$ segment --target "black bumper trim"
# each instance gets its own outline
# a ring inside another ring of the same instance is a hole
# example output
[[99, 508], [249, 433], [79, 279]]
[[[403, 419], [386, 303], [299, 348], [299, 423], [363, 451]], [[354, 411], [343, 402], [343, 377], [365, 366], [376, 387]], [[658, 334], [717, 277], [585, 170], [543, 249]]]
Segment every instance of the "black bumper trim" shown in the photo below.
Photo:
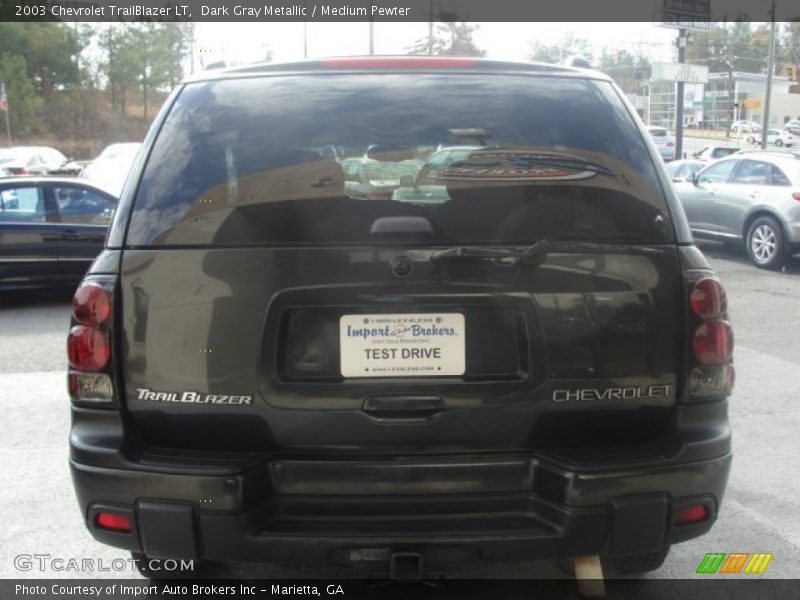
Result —
[[[576, 473], [537, 458], [531, 458], [532, 489], [503, 491], [490, 490], [456, 493], [394, 494], [349, 495], [347, 477], [359, 475], [358, 464], [350, 473], [340, 463], [338, 473], [343, 476], [340, 494], [280, 494], [271, 480], [273, 462], [234, 475], [181, 475], [114, 470], [71, 463], [74, 482], [86, 517], [96, 503], [148, 508], [148, 519], [137, 518], [138, 530], [125, 540], [112, 539], [86, 522], [93, 535], [102, 542], [129, 549], [141, 549], [143, 541], [159, 534], [145, 529], [147, 521], [159, 522], [160, 506], [166, 514], [181, 502], [185, 524], [191, 512], [195, 529], [184, 528], [178, 558], [199, 556], [215, 560], [270, 560], [298, 563], [337, 562], [350, 551], [377, 548], [387, 552], [423, 552], [426, 564], [437, 564], [428, 554], [436, 549], [462, 549], [467, 555], [485, 560], [509, 560], [584, 553], [624, 553], [646, 550], [701, 535], [710, 529], [721, 501], [732, 458], [729, 454], [717, 459], [658, 468], [614, 471], [603, 473]], [[692, 498], [701, 498], [715, 508], [708, 521], [674, 533], [670, 508]], [[438, 472], [446, 477], [447, 469], [440, 462]], [[476, 473], [485, 472], [487, 458]], [[454, 471], [463, 477], [463, 468]]]

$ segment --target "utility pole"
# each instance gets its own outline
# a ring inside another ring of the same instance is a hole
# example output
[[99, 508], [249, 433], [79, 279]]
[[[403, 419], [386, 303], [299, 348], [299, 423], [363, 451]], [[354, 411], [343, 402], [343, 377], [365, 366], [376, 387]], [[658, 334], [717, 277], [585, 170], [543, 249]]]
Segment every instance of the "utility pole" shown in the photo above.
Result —
[[[683, 123], [684, 101], [684, 91], [685, 83], [681, 80], [677, 82], [676, 100], [675, 145], [675, 153], [676, 159], [683, 159]], [[677, 42], [678, 50], [678, 63], [682, 65], [685, 61], [686, 46], [687, 40], [686, 33], [686, 29], [679, 29], [679, 34]]]
[[433, 21], [434, 17], [433, 12], [433, 0], [430, 0], [429, 5], [429, 10], [428, 33], [428, 55], [433, 55]]
[[12, 146], [12, 142], [10, 126], [9, 119], [9, 105], [4, 82], [0, 82], [0, 97], [3, 101], [3, 111], [5, 115], [5, 122], [7, 135], [8, 145], [10, 147]]
[[370, 18], [369, 25], [369, 54], [370, 56], [374, 55], [374, 22], [371, 16]]
[[770, 9], [771, 27], [770, 47], [769, 49], [767, 73], [765, 103], [762, 131], [761, 148], [766, 150], [767, 144], [767, 134], [769, 123], [772, 81], [774, 65], [774, 60], [776, 36], [775, 5], [775, 0], [772, 0], [771, 11]]

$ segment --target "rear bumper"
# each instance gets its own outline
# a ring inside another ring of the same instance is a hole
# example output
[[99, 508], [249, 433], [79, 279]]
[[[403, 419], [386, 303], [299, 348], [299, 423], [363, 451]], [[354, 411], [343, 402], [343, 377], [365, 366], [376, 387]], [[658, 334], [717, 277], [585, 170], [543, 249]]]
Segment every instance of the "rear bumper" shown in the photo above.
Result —
[[[386, 570], [393, 554], [412, 553], [423, 557], [427, 573], [442, 572], [472, 561], [501, 561], [590, 554], [626, 554], [647, 552], [707, 533], [715, 520], [729, 473], [731, 455], [683, 464], [587, 469], [542, 456], [440, 458], [434, 462], [415, 459], [383, 461], [299, 460], [270, 459], [236, 473], [175, 473], [99, 467], [71, 461], [73, 480], [89, 531], [101, 542], [160, 558], [263, 561], [298, 564], [343, 564], [361, 568]], [[93, 517], [103, 509], [128, 513], [134, 524], [132, 533], [116, 533], [96, 528]], [[710, 517], [701, 523], [679, 526], [674, 523], [679, 508], [700, 503], [706, 506]]]

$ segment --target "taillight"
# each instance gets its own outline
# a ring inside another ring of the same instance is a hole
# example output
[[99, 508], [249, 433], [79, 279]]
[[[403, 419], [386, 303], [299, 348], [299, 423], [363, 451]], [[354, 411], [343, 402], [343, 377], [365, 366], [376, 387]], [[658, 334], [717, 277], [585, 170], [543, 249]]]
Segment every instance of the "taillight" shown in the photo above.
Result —
[[705, 277], [698, 280], [693, 287], [690, 296], [690, 302], [693, 312], [702, 319], [717, 319], [727, 312], [727, 301], [725, 292], [723, 287], [717, 280], [710, 277]]
[[667, 147], [674, 147], [675, 145], [675, 143], [671, 141], [668, 141], [666, 144]]
[[68, 375], [68, 390], [74, 403], [114, 403], [114, 390], [111, 365], [111, 326], [112, 302], [115, 277], [101, 276], [91, 276], [82, 282], [74, 294], [72, 305], [72, 324], [67, 341], [68, 360], [70, 367]]
[[702, 272], [687, 273], [687, 282], [689, 289], [689, 342], [692, 355], [686, 390], [688, 397], [692, 399], [707, 399], [720, 398], [729, 395], [733, 387], [735, 376], [732, 360], [734, 340], [733, 331], [727, 319], [727, 297], [722, 284], [714, 277]]
[[83, 325], [98, 325], [104, 322], [108, 317], [110, 313], [111, 305], [108, 291], [98, 284], [91, 282], [87, 282], [82, 284], [76, 291], [72, 303], [72, 314], [75, 321]]
[[105, 334], [101, 331], [93, 327], [78, 325], [71, 329], [68, 338], [68, 355], [70, 366], [75, 369], [82, 371], [99, 371], [107, 365], [110, 354], [109, 342]]
[[695, 331], [692, 340], [692, 346], [695, 356], [700, 363], [713, 365], [726, 363], [731, 359], [733, 348], [733, 334], [730, 326], [726, 321], [718, 320], [708, 320], [700, 324]]
[[796, 193], [792, 193], [792, 197], [795, 201], [796, 200], [800, 201], [800, 192], [794, 192]]

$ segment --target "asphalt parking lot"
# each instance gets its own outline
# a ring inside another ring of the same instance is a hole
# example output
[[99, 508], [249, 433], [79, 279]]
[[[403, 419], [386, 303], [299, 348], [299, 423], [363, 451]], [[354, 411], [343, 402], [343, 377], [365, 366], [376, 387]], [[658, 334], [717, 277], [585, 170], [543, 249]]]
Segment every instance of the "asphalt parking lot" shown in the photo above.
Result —
[[[796, 395], [800, 382], [800, 353], [797, 348], [800, 317], [800, 256], [793, 259], [784, 272], [776, 273], [759, 270], [748, 263], [743, 252], [711, 244], [702, 246], [726, 286], [736, 337], [735, 360], [738, 378], [731, 404], [735, 459], [720, 517], [710, 535], [674, 547], [665, 565], [652, 576], [667, 578], [693, 577], [698, 564], [706, 552], [770, 552], [775, 555], [762, 577], [779, 578], [796, 577], [800, 554], [800, 480], [797, 476], [797, 457], [800, 450], [800, 407]], [[86, 533], [75, 503], [67, 465], [68, 447], [69, 405], [65, 388], [65, 336], [69, 318], [69, 293], [0, 297], [0, 385], [4, 432], [0, 440], [3, 499], [0, 508], [0, 578], [128, 576], [115, 571], [86, 573], [37, 569], [22, 571], [15, 567], [15, 556], [22, 554], [69, 558], [103, 559], [108, 564], [115, 558], [127, 558], [127, 554], [98, 544]], [[473, 577], [557, 577], [557, 572], [548, 563], [524, 564], [516, 563], [469, 573]], [[239, 575], [269, 577], [280, 573], [263, 567], [241, 565]]]

